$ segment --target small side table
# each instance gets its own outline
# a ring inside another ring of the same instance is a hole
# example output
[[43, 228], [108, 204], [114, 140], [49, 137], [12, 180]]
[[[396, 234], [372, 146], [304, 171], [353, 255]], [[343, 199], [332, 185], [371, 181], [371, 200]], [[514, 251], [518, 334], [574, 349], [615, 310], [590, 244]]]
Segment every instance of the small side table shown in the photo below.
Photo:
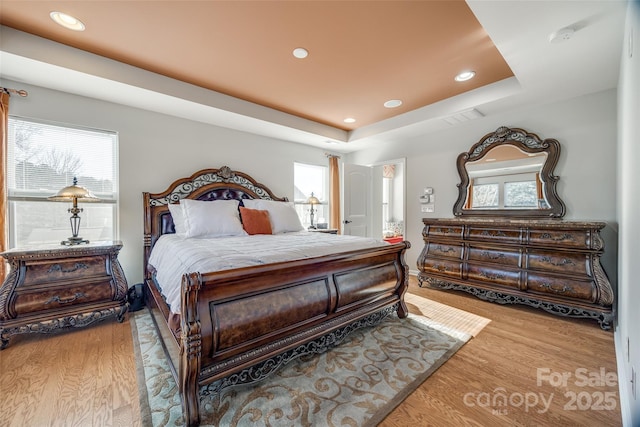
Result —
[[315, 232], [331, 234], [337, 234], [338, 230], [339, 229], [330, 229], [332, 228], [326, 229], [319, 229], [315, 228], [317, 229], [308, 229], [309, 232]]
[[117, 256], [123, 244], [119, 241], [107, 241], [71, 246], [53, 245], [28, 248], [13, 249], [0, 254], [9, 262], [11, 270], [0, 288], [0, 350], [8, 345], [10, 336], [29, 333], [51, 333], [65, 328], [86, 326], [99, 320], [114, 316], [121, 323], [127, 310], [126, 295], [128, 286]]

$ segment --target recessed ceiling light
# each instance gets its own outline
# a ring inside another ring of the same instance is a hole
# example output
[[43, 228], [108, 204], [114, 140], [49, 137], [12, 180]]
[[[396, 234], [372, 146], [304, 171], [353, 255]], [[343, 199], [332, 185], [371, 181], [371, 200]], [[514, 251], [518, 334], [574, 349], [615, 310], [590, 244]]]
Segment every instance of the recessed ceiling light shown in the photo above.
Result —
[[303, 59], [307, 57], [308, 56], [308, 52], [306, 49], [299, 47], [300, 48], [295, 48], [293, 51], [293, 56], [299, 59]]
[[384, 103], [384, 107], [389, 108], [395, 108], [400, 106], [401, 104], [402, 106], [402, 101], [400, 100], [395, 99], [393, 100], [389, 100]]
[[466, 71], [462, 72], [455, 77], [455, 80], [459, 82], [466, 81], [472, 79], [475, 75], [476, 73], [473, 71]]
[[51, 19], [58, 24], [68, 29], [76, 31], [85, 31], [85, 25], [78, 19], [70, 15], [58, 11], [54, 11], [50, 13]]
[[346, 118], [342, 121], [345, 123], [353, 123], [357, 121], [355, 120], [357, 119], [353, 118], [348, 117], [350, 118]]

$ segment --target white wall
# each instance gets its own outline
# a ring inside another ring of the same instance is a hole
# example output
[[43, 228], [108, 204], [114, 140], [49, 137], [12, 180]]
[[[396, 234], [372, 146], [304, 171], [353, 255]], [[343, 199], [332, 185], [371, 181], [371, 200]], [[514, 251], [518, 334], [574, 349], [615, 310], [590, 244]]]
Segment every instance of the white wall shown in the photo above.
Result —
[[120, 188], [119, 225], [120, 237], [124, 245], [119, 258], [130, 286], [141, 281], [143, 274], [143, 224], [142, 191], [163, 192], [174, 180], [188, 176], [200, 169], [226, 166], [247, 173], [270, 188], [278, 196], [285, 196], [293, 200], [293, 162], [301, 162], [309, 164], [328, 165], [324, 150], [298, 144], [259, 136], [174, 117], [20, 83], [5, 80], [0, 82], [3, 86], [28, 90], [28, 98], [12, 97], [9, 114], [116, 131], [119, 135], [119, 166]]
[[[612, 222], [612, 229], [616, 228], [616, 90], [610, 90], [559, 103], [518, 109], [504, 114], [477, 119], [447, 130], [429, 134], [424, 137], [386, 145], [381, 149], [363, 150], [347, 155], [344, 162], [360, 164], [370, 164], [406, 156], [407, 192], [406, 236], [413, 246], [406, 255], [410, 269], [417, 270], [416, 261], [423, 246], [422, 233], [422, 217], [453, 217], [452, 208], [458, 196], [457, 185], [460, 181], [455, 165], [457, 156], [466, 151], [486, 134], [494, 131], [500, 126], [518, 127], [536, 133], [542, 138], [557, 138], [561, 145], [561, 156], [555, 172], [560, 178], [557, 189], [567, 208], [565, 219], [588, 219]], [[434, 187], [435, 213], [420, 213], [419, 196], [423, 193], [423, 187]]]
[[[640, 426], [640, 386], [636, 383], [640, 377], [640, 282], [640, 263], [638, 263], [640, 251], [640, 192], [637, 187], [640, 180], [640, 8], [640, 1], [630, 2], [625, 29], [624, 45], [622, 51], [620, 80], [618, 89], [619, 99], [618, 197], [619, 247], [618, 326], [616, 333], [616, 352], [618, 359], [618, 373], [620, 384], [621, 403], [624, 423], [628, 426]], [[635, 382], [636, 398], [632, 397], [632, 368], [636, 374]]]

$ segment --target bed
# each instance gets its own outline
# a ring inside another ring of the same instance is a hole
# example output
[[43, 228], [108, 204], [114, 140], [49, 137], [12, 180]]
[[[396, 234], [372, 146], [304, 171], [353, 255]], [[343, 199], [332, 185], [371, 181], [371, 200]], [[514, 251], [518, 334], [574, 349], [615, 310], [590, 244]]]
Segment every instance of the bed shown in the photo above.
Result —
[[[159, 284], [158, 274], [162, 265], [151, 265], [150, 258], [157, 264], [165, 263], [153, 257], [154, 246], [164, 240], [176, 240], [176, 227], [168, 205], [179, 203], [186, 207], [202, 201], [238, 200], [240, 206], [258, 206], [262, 203], [288, 202], [285, 198], [276, 197], [271, 190], [244, 173], [225, 168], [200, 170], [189, 177], [177, 180], [161, 193], [143, 193], [144, 211], [144, 277], [147, 300], [180, 392], [185, 423], [191, 426], [198, 425], [200, 397], [239, 384], [262, 380], [290, 361], [302, 355], [323, 352], [338, 344], [352, 331], [362, 327], [374, 325], [393, 312], [404, 319], [408, 312], [403, 298], [408, 286], [408, 268], [403, 258], [410, 243], [389, 244], [382, 242], [377, 245], [318, 255], [314, 252], [303, 258], [271, 262], [271, 258], [260, 258], [257, 264], [212, 271], [188, 271], [181, 275], [178, 302], [169, 303], [163, 293], [166, 283]], [[340, 239], [347, 237], [301, 231], [290, 236], [305, 234], [319, 242], [326, 238]], [[237, 241], [229, 240], [227, 246], [231, 252]], [[203, 259], [216, 257], [202, 255]]]

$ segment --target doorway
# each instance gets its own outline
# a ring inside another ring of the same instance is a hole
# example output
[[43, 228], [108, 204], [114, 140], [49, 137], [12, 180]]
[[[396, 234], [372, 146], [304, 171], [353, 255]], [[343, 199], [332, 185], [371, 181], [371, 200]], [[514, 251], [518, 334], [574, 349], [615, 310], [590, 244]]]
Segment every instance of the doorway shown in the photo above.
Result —
[[374, 226], [377, 222], [380, 228], [376, 230], [374, 236], [380, 236], [386, 241], [390, 243], [397, 243], [404, 240], [405, 232], [405, 163], [404, 159], [383, 162], [373, 166], [374, 186], [373, 200], [374, 202], [374, 212], [379, 213], [374, 216]]
[[372, 237], [382, 239], [391, 243], [396, 243], [404, 240], [405, 232], [405, 220], [406, 203], [405, 198], [406, 176], [406, 159], [396, 159], [365, 166], [359, 165], [344, 164], [342, 178], [343, 188], [342, 201], [344, 234]]

